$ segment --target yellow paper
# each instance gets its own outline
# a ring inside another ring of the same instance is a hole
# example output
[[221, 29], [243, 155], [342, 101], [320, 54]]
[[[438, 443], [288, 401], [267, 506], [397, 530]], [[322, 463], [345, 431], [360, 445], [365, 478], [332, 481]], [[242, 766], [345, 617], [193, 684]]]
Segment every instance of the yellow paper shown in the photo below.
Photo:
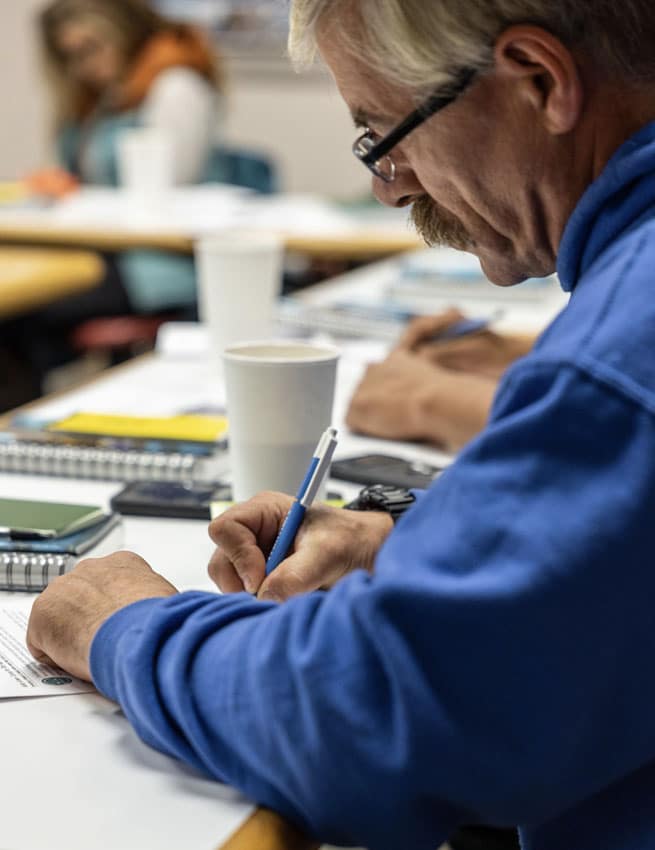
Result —
[[50, 431], [122, 438], [203, 442], [214, 443], [226, 435], [228, 425], [226, 417], [215, 416], [187, 415], [168, 417], [140, 417], [85, 413], [81, 412], [49, 426]]
[[21, 182], [0, 182], [0, 204], [13, 204], [24, 200], [30, 196], [30, 192], [26, 184]]

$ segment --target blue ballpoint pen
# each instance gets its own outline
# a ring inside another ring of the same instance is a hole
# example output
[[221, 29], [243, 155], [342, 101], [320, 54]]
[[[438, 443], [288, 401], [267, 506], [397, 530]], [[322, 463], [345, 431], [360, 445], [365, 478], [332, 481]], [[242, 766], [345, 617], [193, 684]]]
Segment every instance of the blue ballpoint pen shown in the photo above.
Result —
[[312, 504], [329, 470], [331, 462], [337, 443], [337, 431], [333, 428], [328, 428], [321, 437], [304, 479], [300, 487], [296, 498], [282, 526], [266, 564], [266, 575], [270, 574], [286, 557], [292, 545], [307, 510]]
[[481, 332], [487, 329], [491, 323], [502, 315], [502, 311], [496, 311], [493, 315], [488, 318], [472, 319], [463, 319], [456, 322], [433, 335], [430, 342], [439, 342], [462, 337]]

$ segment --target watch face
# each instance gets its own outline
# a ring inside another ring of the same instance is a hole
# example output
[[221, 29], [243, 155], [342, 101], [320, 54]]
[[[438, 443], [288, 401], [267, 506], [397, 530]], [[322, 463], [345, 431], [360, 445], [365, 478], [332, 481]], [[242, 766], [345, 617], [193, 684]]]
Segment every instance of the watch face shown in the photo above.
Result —
[[395, 520], [400, 516], [414, 503], [415, 499], [414, 495], [405, 489], [387, 485], [378, 485], [364, 489], [360, 495], [360, 499], [363, 507], [370, 510], [383, 510], [391, 514]]

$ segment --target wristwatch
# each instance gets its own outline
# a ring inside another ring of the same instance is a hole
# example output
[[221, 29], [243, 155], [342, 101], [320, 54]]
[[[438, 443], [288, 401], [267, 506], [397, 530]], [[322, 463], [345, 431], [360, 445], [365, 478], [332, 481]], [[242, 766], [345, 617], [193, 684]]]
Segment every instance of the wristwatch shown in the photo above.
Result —
[[364, 488], [360, 493], [357, 498], [345, 506], [345, 509], [361, 511], [382, 511], [391, 515], [394, 523], [412, 506], [416, 500], [414, 494], [408, 490], [390, 485], [375, 485]]

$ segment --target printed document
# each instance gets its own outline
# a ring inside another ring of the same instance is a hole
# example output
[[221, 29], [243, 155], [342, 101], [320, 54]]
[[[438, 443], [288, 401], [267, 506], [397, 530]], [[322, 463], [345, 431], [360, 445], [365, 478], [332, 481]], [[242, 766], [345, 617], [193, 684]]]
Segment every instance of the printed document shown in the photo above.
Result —
[[0, 599], [0, 700], [31, 697], [41, 697], [94, 692], [95, 688], [90, 684], [76, 679], [56, 668], [36, 662], [26, 647], [27, 624], [34, 599], [30, 597], [17, 599], [6, 597]]

